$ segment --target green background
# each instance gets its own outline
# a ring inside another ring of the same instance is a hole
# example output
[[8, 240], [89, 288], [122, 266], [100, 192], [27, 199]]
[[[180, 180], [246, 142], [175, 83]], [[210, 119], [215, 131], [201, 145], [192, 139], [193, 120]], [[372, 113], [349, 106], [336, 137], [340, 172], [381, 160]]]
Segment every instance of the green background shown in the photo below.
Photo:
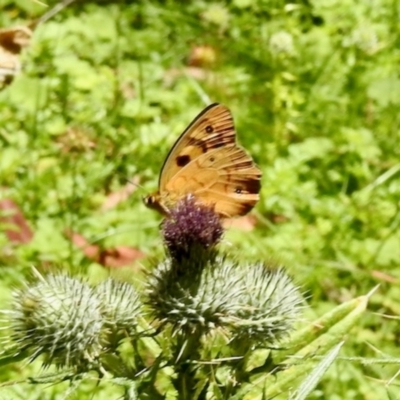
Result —
[[[163, 255], [159, 230], [160, 216], [144, 207], [141, 198], [156, 189], [161, 162], [182, 130], [208, 103], [221, 102], [233, 111], [240, 143], [250, 152], [263, 172], [261, 198], [253, 213], [258, 221], [249, 233], [234, 227], [226, 233], [224, 246], [243, 260], [263, 260], [284, 265], [308, 297], [309, 309], [305, 310], [305, 319], [314, 319], [336, 305], [367, 292], [380, 285], [361, 324], [348, 335], [340, 356], [394, 358], [399, 353], [400, 173], [400, 63], [400, 4], [394, 0], [356, 1], [352, 0], [300, 1], [291, 3], [283, 1], [241, 0], [215, 2], [191, 1], [84, 2], [71, 5], [35, 29], [31, 45], [22, 53], [23, 72], [0, 92], [0, 175], [1, 197], [15, 200], [35, 235], [31, 243], [11, 246], [5, 234], [0, 231], [1, 307], [7, 307], [11, 289], [29, 275], [31, 266], [79, 271], [96, 281], [113, 274], [130, 276], [149, 264], [148, 259]], [[396, 380], [386, 387], [398, 366], [364, 365], [358, 361], [340, 360], [333, 365], [310, 399], [396, 399]], [[125, 269], [108, 269], [89, 259], [65, 236], [68, 228], [105, 249], [124, 245], [143, 251], [148, 256]], [[33, 1], [1, 1], [0, 26], [26, 25], [49, 9]], [[23, 386], [23, 390], [16, 386], [3, 394], [15, 400], [31, 392], [29, 399], [62, 399], [63, 385], [48, 388]], [[101, 211], [102, 204], [114, 193], [136, 178], [142, 186], [112, 209]], [[39, 372], [40, 362], [1, 370], [1, 381]], [[111, 385], [96, 387], [94, 398], [117, 399], [121, 394]], [[75, 398], [92, 398], [93, 393], [83, 385]]]

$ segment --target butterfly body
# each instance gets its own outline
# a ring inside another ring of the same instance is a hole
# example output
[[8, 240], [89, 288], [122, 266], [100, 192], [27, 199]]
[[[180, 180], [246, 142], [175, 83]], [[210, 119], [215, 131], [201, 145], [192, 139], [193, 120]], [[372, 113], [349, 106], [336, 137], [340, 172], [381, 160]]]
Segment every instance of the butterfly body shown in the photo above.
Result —
[[217, 214], [227, 218], [246, 214], [256, 204], [259, 199], [261, 172], [252, 159], [236, 142], [236, 135], [231, 114], [228, 108], [218, 103], [214, 103], [207, 107], [199, 114], [182, 134], [170, 151], [162, 168], [159, 181], [159, 190], [155, 193], [146, 197], [144, 201], [148, 207], [155, 209], [165, 215], [169, 215], [169, 210], [178, 201], [186, 196], [191, 195], [202, 204], [212, 206]]

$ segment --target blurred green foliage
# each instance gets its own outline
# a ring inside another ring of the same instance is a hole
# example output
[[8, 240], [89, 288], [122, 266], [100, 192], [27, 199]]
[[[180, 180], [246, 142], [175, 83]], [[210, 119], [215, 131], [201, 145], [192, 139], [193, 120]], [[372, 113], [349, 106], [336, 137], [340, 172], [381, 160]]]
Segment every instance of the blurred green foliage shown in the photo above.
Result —
[[[353, 0], [301, 1], [242, 0], [177, 2], [179, 1], [77, 2], [36, 28], [31, 46], [23, 54], [23, 72], [0, 93], [0, 182], [3, 198], [12, 198], [21, 208], [35, 234], [32, 242], [12, 249], [12, 255], [1, 256], [3, 286], [8, 288], [28, 267], [46, 262], [65, 269], [78, 266], [85, 271], [100, 270], [64, 237], [65, 229], [71, 229], [104, 246], [131, 245], [149, 254], [160, 254], [159, 217], [144, 207], [140, 197], [155, 189], [163, 157], [186, 125], [208, 103], [219, 101], [232, 108], [240, 142], [250, 151], [263, 171], [262, 198], [255, 212], [260, 222], [250, 234], [233, 229], [226, 235], [241, 256], [283, 263], [310, 296], [311, 314], [319, 315], [334, 305], [371, 290], [378, 282], [381, 286], [371, 302], [374, 314], [368, 314], [343, 348], [341, 355], [397, 357], [399, 321], [386, 319], [381, 314], [399, 315], [400, 247], [400, 78], [399, 74], [400, 42], [400, 4], [394, 0], [359, 2]], [[312, 399], [360, 399], [393, 398], [385, 385], [397, 369], [340, 361], [332, 368]], [[2, 1], [1, 27], [25, 25], [45, 12], [45, 6], [29, 0]], [[103, 213], [101, 206], [109, 194], [118, 190], [136, 175], [144, 186], [115, 208]], [[0, 233], [0, 246], [8, 246], [6, 237]], [[200, 60], [193, 56], [200, 50]]]

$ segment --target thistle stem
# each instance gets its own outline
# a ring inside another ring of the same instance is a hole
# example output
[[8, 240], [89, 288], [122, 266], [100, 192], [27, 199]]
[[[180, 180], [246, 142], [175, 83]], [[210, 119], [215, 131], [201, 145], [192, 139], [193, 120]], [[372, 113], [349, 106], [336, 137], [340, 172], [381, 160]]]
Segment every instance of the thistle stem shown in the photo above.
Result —
[[196, 387], [197, 379], [196, 380], [197, 365], [191, 361], [198, 360], [200, 356], [201, 343], [200, 342], [202, 334], [200, 330], [195, 330], [195, 331], [179, 334], [176, 347], [175, 362], [175, 369], [177, 376], [173, 383], [178, 395], [177, 399], [182, 400], [189, 400], [193, 398], [193, 393]]

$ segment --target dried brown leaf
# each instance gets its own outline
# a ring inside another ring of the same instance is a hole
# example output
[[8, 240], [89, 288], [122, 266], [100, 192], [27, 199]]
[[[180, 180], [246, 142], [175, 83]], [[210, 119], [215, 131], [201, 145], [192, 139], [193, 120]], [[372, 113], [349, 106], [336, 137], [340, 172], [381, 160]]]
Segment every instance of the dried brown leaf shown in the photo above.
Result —
[[33, 237], [33, 233], [20, 209], [14, 201], [10, 199], [4, 199], [0, 201], [0, 224], [1, 228], [4, 232], [7, 237], [11, 242], [20, 244], [25, 243], [29, 243]]
[[116, 207], [120, 202], [127, 200], [129, 196], [137, 190], [139, 182], [140, 181], [138, 176], [133, 177], [131, 181], [119, 190], [115, 192], [110, 193], [106, 198], [101, 208], [102, 212]]
[[16, 26], [16, 27], [0, 29], [0, 83], [6, 84], [10, 83], [13, 79], [21, 70], [20, 54], [23, 48], [27, 47], [30, 43], [33, 33], [31, 29], [25, 26]]
[[114, 268], [126, 266], [131, 264], [135, 261], [144, 257], [145, 253], [135, 248], [124, 246], [118, 246], [114, 248], [102, 249], [100, 246], [89, 243], [85, 237], [78, 233], [71, 231], [67, 231], [66, 234], [69, 239], [78, 247], [82, 250], [86, 257], [106, 267]]

